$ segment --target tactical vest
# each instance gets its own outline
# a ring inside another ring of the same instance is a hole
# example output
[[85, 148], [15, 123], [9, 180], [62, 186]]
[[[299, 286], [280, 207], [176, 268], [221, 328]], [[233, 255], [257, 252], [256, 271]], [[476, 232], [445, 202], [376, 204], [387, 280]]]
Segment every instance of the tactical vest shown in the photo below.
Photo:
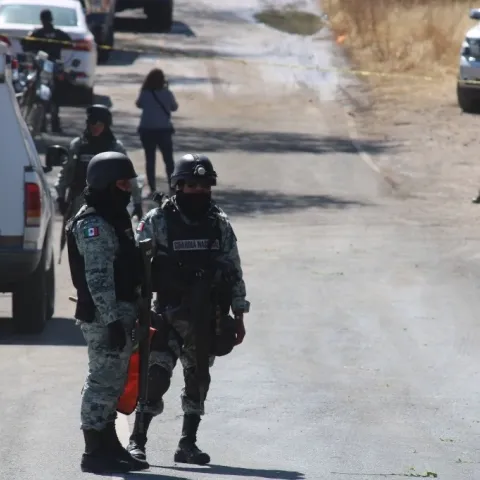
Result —
[[[188, 224], [184, 222], [180, 213], [172, 201], [168, 200], [162, 205], [166, 220], [167, 228], [168, 248], [163, 253], [167, 254], [169, 264], [172, 268], [172, 272], [165, 272], [165, 266], [153, 263], [154, 273], [154, 277], [158, 274], [165, 279], [165, 276], [174, 276], [181, 270], [191, 271], [195, 269], [206, 269], [210, 268], [212, 261], [221, 251], [222, 238], [216, 208], [214, 207], [204, 220], [196, 224]], [[157, 302], [162, 305], [174, 305], [179, 303], [183, 292], [175, 282], [169, 282], [168, 277], [165, 281], [160, 281], [161, 285], [153, 285], [157, 293]]]
[[[141, 258], [139, 250], [136, 246], [133, 237], [133, 233], [130, 229], [130, 235], [126, 232], [119, 229], [112, 225], [115, 229], [119, 245], [114, 261], [114, 277], [116, 301], [132, 302], [136, 302], [138, 288], [141, 284], [142, 277], [141, 272]], [[90, 323], [94, 320], [95, 312], [95, 306], [86, 281], [84, 260], [78, 249], [73, 231], [77, 222], [81, 219], [94, 215], [99, 215], [96, 211], [92, 210], [71, 219], [66, 228], [68, 253], [72, 282], [77, 291], [77, 300], [75, 318], [85, 322]]]
[[84, 138], [81, 138], [81, 143], [76, 153], [75, 166], [72, 185], [70, 187], [72, 190], [73, 197], [80, 195], [83, 191], [86, 185], [87, 171], [88, 165], [91, 159], [97, 154], [105, 152], [114, 147], [114, 141], [110, 146], [102, 145], [93, 145]]

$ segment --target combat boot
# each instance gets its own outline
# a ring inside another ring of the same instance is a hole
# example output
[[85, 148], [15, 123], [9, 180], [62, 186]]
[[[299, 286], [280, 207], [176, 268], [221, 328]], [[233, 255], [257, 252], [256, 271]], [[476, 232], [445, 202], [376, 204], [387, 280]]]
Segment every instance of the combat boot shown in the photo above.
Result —
[[126, 473], [130, 471], [130, 467], [129, 463], [121, 461], [110, 452], [104, 440], [105, 432], [92, 429], [84, 430], [83, 431], [85, 442], [85, 452], [82, 456], [81, 465], [81, 470], [85, 472], [100, 474]]
[[196, 444], [196, 436], [199, 424], [201, 419], [199, 415], [191, 414], [185, 414], [183, 421], [182, 434], [176, 451], [174, 457], [174, 462], [202, 465], [208, 464], [210, 461], [210, 456], [199, 449]]
[[139, 413], [136, 413], [135, 424], [132, 432], [127, 450], [130, 455], [136, 459], [146, 461], [146, 448], [147, 438], [146, 434], [150, 424], [153, 418], [153, 415], [148, 413], [144, 413], [144, 433], [140, 433], [139, 424]]
[[122, 445], [118, 438], [115, 426], [115, 422], [109, 422], [104, 432], [105, 436], [105, 442], [109, 447], [111, 452], [114, 457], [121, 461], [126, 462], [130, 465], [130, 471], [136, 471], [148, 469], [150, 467], [148, 463], [145, 459], [139, 459], [132, 456]]

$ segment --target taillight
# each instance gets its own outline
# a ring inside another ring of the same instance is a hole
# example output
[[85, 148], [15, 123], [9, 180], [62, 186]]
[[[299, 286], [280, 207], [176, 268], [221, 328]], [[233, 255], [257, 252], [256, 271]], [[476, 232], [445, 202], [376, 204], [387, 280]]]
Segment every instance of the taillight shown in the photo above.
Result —
[[19, 64], [18, 59], [14, 58], [13, 58], [11, 62], [11, 68], [13, 69], [17, 69], [19, 68]]
[[93, 48], [93, 42], [89, 40], [80, 40], [78, 41], [74, 41], [73, 44], [73, 50], [78, 51], [91, 51]]
[[40, 187], [35, 183], [26, 183], [25, 188], [25, 225], [31, 227], [40, 225], [41, 213], [41, 196]]
[[0, 42], [6, 43], [9, 46], [11, 46], [11, 43], [8, 37], [4, 35], [1, 35], [0, 33]]

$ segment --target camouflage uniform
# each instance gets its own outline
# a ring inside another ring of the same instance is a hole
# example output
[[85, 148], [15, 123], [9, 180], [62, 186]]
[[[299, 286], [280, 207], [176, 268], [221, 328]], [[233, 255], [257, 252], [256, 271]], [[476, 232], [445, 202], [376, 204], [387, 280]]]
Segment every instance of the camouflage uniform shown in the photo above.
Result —
[[[150, 357], [150, 367], [159, 366], [171, 375], [178, 359], [180, 359], [185, 375], [185, 386], [182, 391], [181, 397], [183, 413], [188, 414], [204, 415], [203, 405], [196, 398], [189, 394], [188, 373], [195, 365], [196, 359], [194, 345], [183, 346], [183, 341], [191, 327], [187, 321], [175, 323], [174, 328], [169, 330], [163, 340], [165, 348], [160, 352], [153, 348]], [[220, 257], [233, 265], [237, 275], [237, 280], [232, 289], [232, 310], [246, 310], [246, 291], [238, 248], [234, 232], [226, 214], [217, 206], [222, 242], [221, 246]], [[147, 239], [152, 239], [154, 251], [158, 255], [158, 248], [168, 249], [168, 235], [165, 215], [162, 209], [156, 208], [147, 213], [138, 226], [135, 237], [137, 242]], [[163, 410], [163, 401], [158, 399], [154, 402], [150, 402], [145, 411], [153, 415], [159, 415]], [[182, 219], [187, 225], [191, 222], [182, 214]], [[210, 356], [210, 366], [214, 365], [214, 357]]]
[[[88, 346], [89, 370], [82, 393], [81, 420], [82, 428], [100, 430], [116, 418], [116, 408], [118, 400], [123, 391], [127, 375], [129, 361], [132, 351], [131, 332], [134, 327], [137, 316], [137, 307], [135, 303], [116, 302], [113, 266], [115, 255], [119, 245], [114, 228], [101, 217], [94, 215], [79, 220], [74, 227], [73, 232], [79, 252], [84, 259], [86, 280], [96, 308], [94, 322], [88, 323], [78, 321]], [[121, 352], [113, 351], [108, 348], [108, 331], [107, 324], [120, 319], [127, 332], [127, 345]], [[84, 206], [79, 211], [78, 216], [87, 211], [88, 207]], [[95, 232], [90, 237], [88, 232]]]
[[[82, 161], [82, 155], [78, 154], [83, 141], [82, 137], [77, 137], [70, 143], [68, 159], [62, 167], [58, 175], [55, 186], [58, 198], [65, 198], [68, 189], [79, 179], [75, 179], [77, 162]], [[132, 200], [134, 204], [142, 204], [141, 192], [136, 178], [130, 180], [132, 191]], [[82, 194], [75, 196], [72, 200], [72, 204], [69, 216], [70, 217], [76, 214], [82, 205], [84, 199]], [[126, 154], [126, 150], [121, 141], [116, 139], [108, 150]], [[88, 155], [88, 162], [93, 155]]]

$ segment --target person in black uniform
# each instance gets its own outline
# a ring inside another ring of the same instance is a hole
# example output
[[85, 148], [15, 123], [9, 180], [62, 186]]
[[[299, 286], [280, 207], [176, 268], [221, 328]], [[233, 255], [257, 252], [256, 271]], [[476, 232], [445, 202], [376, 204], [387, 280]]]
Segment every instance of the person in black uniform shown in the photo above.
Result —
[[[41, 10], [40, 17], [42, 27], [34, 30], [21, 42], [24, 52], [29, 52], [38, 53], [39, 50], [46, 52], [49, 56], [49, 60], [54, 62], [61, 59], [61, 55], [62, 49], [68, 49], [73, 47], [73, 40], [67, 33], [60, 29], [54, 27], [52, 13], [49, 9]], [[62, 132], [59, 115], [59, 102], [61, 91], [61, 83], [58, 79], [54, 77], [54, 84], [51, 101], [51, 107], [50, 112], [52, 132], [58, 133]], [[47, 40], [59, 41], [65, 43], [56, 43]]]
[[[152, 285], [157, 297], [154, 306], [156, 331], [152, 338], [149, 371], [148, 402], [144, 419], [146, 430], [153, 417], [163, 412], [163, 397], [169, 388], [173, 370], [178, 360], [182, 363], [185, 384], [181, 397], [184, 415], [182, 433], [174, 459], [177, 463], [208, 464], [210, 456], [196, 446], [196, 437], [210, 383], [209, 369], [215, 358], [230, 353], [236, 345], [242, 343], [245, 335], [244, 316], [249, 310], [250, 304], [246, 297], [246, 291], [236, 237], [228, 217], [212, 199], [211, 189], [216, 183], [217, 175], [210, 160], [205, 155], [187, 154], [177, 161], [171, 176], [171, 185], [176, 194], [162, 202], [160, 207], [150, 211], [143, 217], [136, 230], [136, 241], [151, 239], [153, 244]], [[146, 460], [145, 446], [147, 441], [146, 434], [139, 432], [138, 414], [127, 450], [136, 458]]]
[[[121, 141], [116, 138], [111, 129], [112, 123], [112, 115], [107, 106], [96, 104], [87, 108], [86, 127], [82, 135], [72, 140], [69, 149], [69, 156], [59, 173], [55, 185], [57, 193], [57, 202], [59, 211], [63, 216], [67, 213], [71, 216], [77, 212], [83, 202], [83, 191], [86, 185], [86, 173], [89, 162], [96, 154], [108, 151], [115, 151], [123, 154], [127, 153]], [[135, 206], [133, 214], [140, 220], [143, 214], [141, 200], [141, 194], [136, 179], [132, 179], [132, 195]], [[69, 201], [65, 200], [69, 189]]]

